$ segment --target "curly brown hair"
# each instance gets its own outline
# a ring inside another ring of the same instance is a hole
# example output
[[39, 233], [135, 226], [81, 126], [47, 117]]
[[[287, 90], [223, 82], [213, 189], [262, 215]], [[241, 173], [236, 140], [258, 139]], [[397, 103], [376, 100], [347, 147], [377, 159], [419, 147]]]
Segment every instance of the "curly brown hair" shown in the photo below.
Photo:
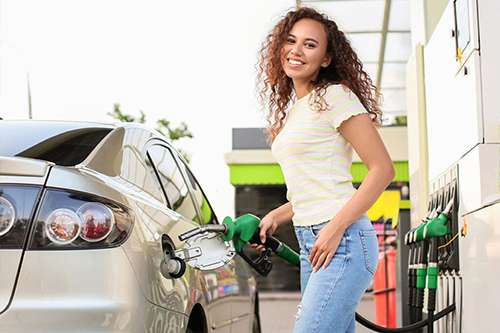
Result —
[[323, 111], [329, 106], [323, 97], [329, 84], [342, 84], [348, 87], [359, 99], [368, 112], [376, 126], [380, 126], [382, 113], [379, 105], [380, 95], [369, 76], [364, 70], [361, 62], [343, 32], [339, 30], [336, 23], [325, 15], [311, 8], [303, 7], [287, 13], [285, 17], [280, 20], [265, 39], [259, 52], [257, 83], [258, 92], [261, 103], [268, 106], [266, 134], [268, 142], [272, 142], [281, 129], [286, 115], [286, 110], [292, 100], [296, 97], [294, 92], [292, 79], [287, 76], [282, 67], [281, 60], [281, 51], [284, 43], [295, 23], [304, 18], [313, 19], [323, 24], [327, 34], [327, 53], [331, 58], [331, 63], [326, 67], [321, 67], [316, 79], [312, 82], [315, 92], [313, 99], [309, 101], [316, 110]]

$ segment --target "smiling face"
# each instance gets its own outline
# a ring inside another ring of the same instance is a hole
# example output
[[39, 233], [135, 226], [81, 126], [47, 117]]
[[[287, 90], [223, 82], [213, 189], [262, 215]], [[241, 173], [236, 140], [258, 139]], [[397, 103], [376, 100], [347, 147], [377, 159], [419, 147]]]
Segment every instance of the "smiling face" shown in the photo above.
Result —
[[296, 22], [292, 28], [283, 45], [281, 52], [281, 64], [287, 76], [293, 80], [296, 90], [298, 85], [307, 85], [315, 79], [322, 66], [326, 67], [330, 64], [331, 58], [326, 54], [327, 46], [327, 34], [322, 23], [312, 19], [305, 18]]

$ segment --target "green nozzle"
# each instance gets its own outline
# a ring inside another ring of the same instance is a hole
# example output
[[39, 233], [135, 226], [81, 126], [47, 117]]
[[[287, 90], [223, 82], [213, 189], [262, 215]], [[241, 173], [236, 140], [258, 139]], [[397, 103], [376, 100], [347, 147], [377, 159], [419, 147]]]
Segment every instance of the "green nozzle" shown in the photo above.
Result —
[[414, 238], [414, 242], [419, 242], [424, 240], [425, 239], [424, 234], [424, 230], [427, 223], [437, 216], [437, 210], [441, 208], [435, 208], [428, 214], [426, 218], [422, 219], [422, 223], [417, 227], [415, 229]]
[[425, 225], [423, 231], [423, 238], [426, 239], [437, 237], [441, 237], [451, 233], [450, 227], [448, 225], [448, 215], [450, 211], [453, 204], [453, 198], [447, 205], [444, 211], [436, 217], [432, 219], [427, 223]]
[[[257, 216], [250, 214], [245, 214], [233, 220], [231, 217], [225, 217], [222, 223], [226, 225], [226, 231], [222, 237], [226, 241], [232, 240], [237, 252], [241, 252], [246, 243], [250, 241], [259, 230], [260, 220]], [[276, 254], [291, 264], [298, 266], [299, 264], [299, 255], [291, 248], [282, 242], [270, 236], [266, 242], [267, 245], [272, 244], [271, 246]]]
[[436, 209], [435, 209], [430, 212], [426, 218], [422, 219], [422, 223], [417, 227], [410, 230], [409, 230], [405, 236], [405, 244], [407, 245], [424, 240], [424, 236], [423, 236], [425, 224], [433, 218], [436, 213]]
[[224, 240], [227, 241], [233, 240], [236, 249], [239, 253], [244, 246], [253, 236], [258, 229], [260, 223], [260, 219], [256, 216], [252, 214], [245, 214], [233, 220], [231, 217], [224, 217], [223, 224], [227, 225], [227, 230], [223, 237]]
[[448, 216], [442, 212], [439, 216], [426, 223], [424, 229], [423, 235], [424, 239], [428, 239], [436, 237], [442, 237], [451, 233], [451, 231], [448, 225]]
[[441, 237], [446, 235], [449, 234], [449, 229], [447, 225], [447, 223], [448, 219], [446, 215], [442, 214], [439, 215], [439, 216], [433, 219], [425, 225], [423, 232], [423, 235], [424, 239], [428, 239], [436, 237]]

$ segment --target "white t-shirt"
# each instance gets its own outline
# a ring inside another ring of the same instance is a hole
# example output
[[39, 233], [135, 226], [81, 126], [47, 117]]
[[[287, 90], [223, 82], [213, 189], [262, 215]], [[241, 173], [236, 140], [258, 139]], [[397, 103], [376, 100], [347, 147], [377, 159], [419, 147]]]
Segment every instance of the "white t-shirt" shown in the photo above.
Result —
[[352, 184], [352, 176], [350, 170], [352, 163], [352, 147], [337, 130], [343, 121], [357, 114], [368, 113], [356, 95], [345, 86], [338, 84], [328, 86], [326, 92], [323, 96], [328, 105], [327, 109], [323, 111], [312, 110], [309, 100], [314, 91], [307, 95], [297, 100], [286, 116], [284, 126], [275, 138], [271, 146], [271, 152], [280, 165], [287, 185], [287, 198], [292, 204], [294, 215], [292, 219], [294, 225], [312, 225], [331, 220], [356, 191]]

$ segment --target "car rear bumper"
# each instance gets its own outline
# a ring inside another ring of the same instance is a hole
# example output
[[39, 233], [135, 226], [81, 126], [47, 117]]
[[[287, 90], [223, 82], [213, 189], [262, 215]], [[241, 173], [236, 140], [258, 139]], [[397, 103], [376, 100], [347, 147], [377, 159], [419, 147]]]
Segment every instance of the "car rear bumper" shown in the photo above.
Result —
[[121, 248], [101, 250], [59, 251], [27, 251], [24, 256], [15, 291], [9, 306], [0, 316], [0, 332], [18, 333], [48, 332], [184, 332], [188, 321], [185, 315], [159, 307], [147, 301], [142, 292], [126, 256]]

